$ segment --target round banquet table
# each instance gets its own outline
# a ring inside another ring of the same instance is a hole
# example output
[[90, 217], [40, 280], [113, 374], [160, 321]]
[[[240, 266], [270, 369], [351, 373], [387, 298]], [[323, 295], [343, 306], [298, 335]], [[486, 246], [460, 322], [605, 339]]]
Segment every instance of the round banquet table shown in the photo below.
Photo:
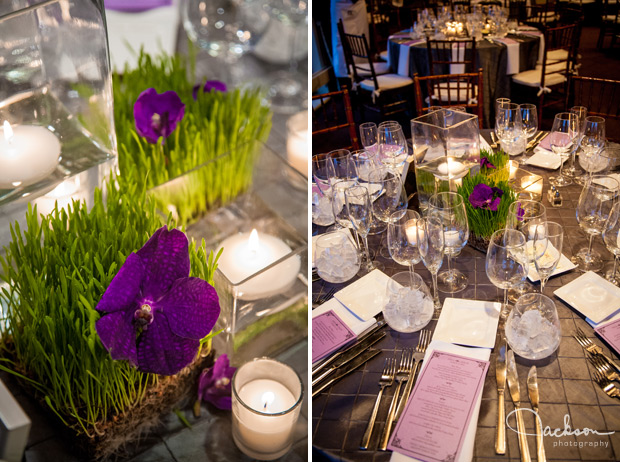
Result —
[[[593, 429], [600, 433], [616, 432], [609, 435], [591, 434], [578, 436], [544, 437], [547, 459], [551, 461], [588, 460], [620, 461], [620, 401], [609, 397], [593, 381], [593, 368], [586, 358], [586, 354], [573, 337], [576, 327], [580, 328], [616, 362], [619, 358], [594, 332], [583, 316], [552, 294], [555, 290], [584, 274], [576, 269], [551, 278], [545, 288], [545, 294], [555, 300], [562, 330], [561, 342], [557, 351], [544, 361], [529, 361], [515, 355], [521, 391], [521, 407], [530, 408], [527, 392], [526, 379], [530, 365], [537, 365], [540, 396], [540, 411], [543, 427], [564, 429], [564, 418], [568, 416], [571, 429]], [[403, 349], [416, 347], [420, 333], [402, 334], [387, 327], [387, 335], [372, 347], [382, 351], [363, 365], [314, 397], [312, 404], [312, 434], [313, 460], [350, 461], [388, 461], [393, 453], [376, 451], [395, 386], [385, 389], [368, 452], [358, 449], [379, 390], [378, 382], [386, 357], [400, 358]], [[517, 433], [506, 428], [507, 447], [505, 456], [496, 456], [494, 448], [498, 403], [495, 374], [496, 347], [493, 349], [484, 385], [474, 448], [474, 461], [518, 461], [520, 457]], [[570, 258], [577, 250], [587, 245], [587, 239], [576, 222], [575, 211], [581, 188], [575, 184], [561, 189], [563, 207], [552, 207], [547, 199], [548, 177], [555, 172], [525, 165], [527, 170], [544, 177], [543, 200], [549, 220], [561, 223], [565, 231], [563, 254]], [[469, 284], [464, 291], [453, 294], [440, 293], [441, 302], [447, 297], [501, 302], [503, 292], [490, 282], [485, 271], [485, 254], [467, 245], [455, 260], [456, 267], [468, 275]], [[336, 285], [319, 280], [312, 285], [313, 300], [335, 286], [339, 289], [354, 281]], [[612, 263], [612, 258], [599, 236], [594, 238], [593, 248], [606, 258], [606, 270]], [[407, 269], [377, 254], [377, 259], [384, 263], [388, 276]], [[414, 268], [431, 288], [431, 275], [420, 262]], [[533, 434], [534, 417], [526, 412], [524, 418], [528, 433]], [[506, 415], [515, 409], [507, 389], [505, 395]], [[370, 248], [377, 249], [381, 238], [380, 234], [370, 238]], [[531, 457], [535, 459], [535, 437], [528, 436]], [[426, 329], [434, 330], [437, 322], [432, 320]], [[324, 232], [324, 228], [313, 226], [313, 233]], [[489, 141], [488, 130], [483, 130], [483, 135]], [[515, 427], [514, 416], [510, 422]]]

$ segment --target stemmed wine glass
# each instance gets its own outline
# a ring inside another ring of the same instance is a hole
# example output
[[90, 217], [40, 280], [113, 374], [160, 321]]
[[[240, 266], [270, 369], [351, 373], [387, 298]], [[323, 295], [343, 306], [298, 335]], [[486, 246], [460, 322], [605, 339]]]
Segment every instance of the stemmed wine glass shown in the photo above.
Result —
[[331, 189], [327, 165], [329, 161], [326, 154], [316, 154], [311, 158], [313, 183], [312, 188], [312, 222], [317, 225], [322, 226], [327, 226], [332, 224], [334, 219], [331, 201]]
[[444, 253], [444, 235], [442, 222], [436, 217], [429, 216], [418, 220], [417, 233], [417, 240], [420, 256], [425, 266], [431, 274], [433, 285], [433, 298], [435, 310], [433, 318], [437, 320], [441, 306], [438, 294], [437, 279], [438, 272], [442, 265]]
[[[378, 220], [386, 224], [404, 215], [408, 205], [408, 201], [405, 189], [401, 179], [401, 174], [386, 167], [380, 167], [369, 173], [369, 191], [372, 191], [373, 205], [373, 217]], [[386, 248], [382, 246], [379, 250], [380, 254], [386, 258], [391, 258]]]
[[522, 122], [521, 111], [519, 105], [512, 103], [503, 103], [498, 108], [498, 114], [496, 120], [496, 132], [505, 152], [511, 156], [515, 156], [524, 152], [527, 139]]
[[397, 123], [387, 123], [383, 122], [378, 128], [378, 143], [379, 155], [381, 163], [394, 170], [397, 170], [405, 164], [408, 154], [407, 142], [401, 126]]
[[[514, 229], [522, 232], [526, 239], [528, 266], [528, 270], [534, 263], [533, 243], [536, 229], [547, 222], [546, 208], [540, 201], [524, 200], [518, 200], [509, 205], [506, 223], [506, 229]], [[515, 302], [523, 293], [535, 291], [533, 285], [524, 280], [523, 284], [517, 286], [509, 291], [509, 297], [510, 301]]]
[[[587, 108], [583, 106], [573, 106], [569, 111], [577, 116], [578, 120], [579, 128], [579, 137], [572, 152], [571, 159], [571, 163], [569, 167], [564, 170], [564, 175], [569, 177], [574, 178], [580, 173], [580, 169], [578, 169], [576, 161], [576, 152], [578, 151], [579, 147], [584, 131], [584, 127], [585, 121], [587, 114]], [[580, 184], [584, 184], [581, 181]]]
[[[360, 150], [351, 152], [351, 158], [354, 164], [358, 174], [358, 183], [367, 187], [372, 201], [380, 191], [381, 187], [380, 185], [370, 183], [370, 175], [377, 167], [375, 160], [370, 152], [365, 150]], [[369, 235], [376, 235], [386, 230], [386, 224], [376, 219], [373, 219]]]
[[500, 116], [500, 109], [503, 105], [512, 103], [509, 98], [497, 98], [495, 101], [495, 122], [494, 133], [499, 141], [500, 137], [501, 129], [501, 123], [497, 120]]
[[[574, 148], [579, 136], [579, 126], [577, 114], [562, 112], [555, 115], [551, 132], [549, 136], [550, 142], [550, 146], [553, 152], [563, 158], [569, 156]], [[563, 166], [564, 160], [561, 159], [559, 175], [556, 177], [549, 177], [550, 184], [560, 187], [567, 186], [572, 184], [572, 179], [563, 176]]]
[[546, 222], [546, 224], [536, 228], [533, 244], [535, 266], [539, 276], [541, 284], [540, 292], [544, 295], [544, 288], [546, 283], [555, 270], [562, 255], [563, 237], [564, 235], [562, 226], [555, 222]]
[[589, 237], [588, 247], [580, 250], [571, 258], [571, 261], [584, 271], [599, 271], [603, 266], [602, 258], [598, 252], [592, 251], [593, 236], [602, 234], [606, 222], [610, 215], [613, 204], [613, 200], [617, 195], [620, 187], [617, 180], [611, 177], [604, 175], [594, 175], [587, 180], [581, 192], [576, 210], [576, 217], [580, 227]]
[[338, 149], [332, 151], [327, 154], [327, 162], [326, 166], [327, 170], [327, 175], [331, 184], [338, 180], [357, 180], [358, 176], [357, 170], [355, 166], [355, 163], [351, 157], [351, 151], [344, 149]]
[[360, 140], [362, 145], [371, 158], [373, 158], [376, 156], [378, 149], [378, 138], [377, 125], [373, 122], [367, 122], [360, 124], [359, 128], [360, 134]]
[[459, 255], [462, 249], [467, 243], [469, 235], [469, 229], [468, 222], [464, 200], [460, 194], [452, 192], [441, 192], [430, 197], [427, 212], [428, 216], [437, 218], [441, 221], [444, 232], [444, 252], [447, 257], [447, 261], [448, 269], [438, 275], [438, 288], [443, 292], [458, 292], [466, 288], [468, 280], [467, 276], [460, 271], [452, 268], [451, 262], [453, 258]]
[[420, 218], [420, 214], [412, 210], [406, 210], [404, 216], [399, 212], [393, 212], [397, 215], [388, 223], [388, 233], [387, 235], [389, 252], [393, 260], [400, 265], [408, 266], [410, 272], [414, 274], [414, 265], [420, 262], [421, 257], [417, 240], [417, 229]]
[[345, 200], [345, 191], [356, 184], [356, 182], [351, 180], [337, 180], [332, 185], [331, 191], [332, 197], [332, 209], [337, 227], [344, 228], [351, 228], [353, 227], [347, 212]]
[[607, 166], [607, 158], [600, 156], [605, 147], [606, 142], [605, 133], [605, 118], [594, 116], [587, 116], [584, 122], [584, 126], [580, 144], [581, 146], [581, 153], [579, 157], [579, 164], [588, 173], [574, 179], [580, 184], [583, 185], [586, 179], [592, 176], [593, 173], [601, 173]]
[[520, 104], [519, 108], [521, 115], [522, 123], [526, 138], [526, 148], [528, 142], [536, 133], [538, 129], [538, 122], [537, 109], [536, 105], [532, 104]]
[[614, 262], [613, 269], [608, 271], [605, 276], [607, 280], [616, 285], [620, 285], [620, 282], [617, 276], [618, 257], [620, 256], [620, 201], [619, 203], [614, 204], [607, 220], [602, 234], [604, 242], [607, 248], [614, 256]]
[[355, 230], [364, 242], [364, 248], [365, 260], [362, 265], [361, 271], [365, 273], [371, 272], [377, 267], [371, 259], [368, 244], [368, 234], [372, 219], [372, 203], [367, 188], [359, 185], [355, 185], [345, 190], [345, 202], [348, 215]]
[[497, 287], [504, 290], [503, 304], [500, 314], [500, 319], [505, 320], [509, 314], [508, 303], [508, 289], [513, 288], [520, 284], [525, 278], [527, 274], [526, 240], [524, 234], [520, 231], [512, 229], [500, 229], [491, 236], [485, 262], [486, 273], [491, 282]]

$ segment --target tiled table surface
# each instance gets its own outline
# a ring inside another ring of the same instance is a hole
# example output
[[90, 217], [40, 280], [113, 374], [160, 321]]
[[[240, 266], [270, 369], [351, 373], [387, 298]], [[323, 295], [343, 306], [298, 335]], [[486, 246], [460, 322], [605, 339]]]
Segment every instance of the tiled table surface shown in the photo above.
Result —
[[[572, 336], [576, 327], [580, 328], [613, 358], [618, 359], [593, 332], [581, 315], [553, 295], [553, 291], [580, 276], [582, 272], [576, 270], [551, 278], [545, 288], [545, 294], [555, 300], [561, 324], [562, 336], [559, 348], [549, 359], [534, 362], [516, 356], [522, 399], [522, 407], [530, 408], [526, 383], [527, 374], [531, 365], [537, 365], [540, 394], [540, 411], [543, 427], [549, 426], [551, 430], [561, 429], [558, 434], [564, 431], [566, 418], [571, 429], [590, 429], [602, 433], [616, 432], [609, 435], [594, 434], [575, 436], [545, 437], [546, 459], [559, 461], [580, 460], [620, 460], [620, 401], [609, 397], [592, 381], [593, 370], [583, 350]], [[314, 460], [388, 461], [391, 456], [391, 452], [363, 451], [358, 449], [379, 390], [378, 381], [386, 356], [400, 358], [403, 349], [416, 347], [420, 333], [402, 334], [388, 328], [387, 335], [374, 347], [384, 350], [359, 369], [313, 398], [311, 430]], [[484, 388], [475, 445], [474, 461], [520, 460], [517, 433], [507, 429], [507, 450], [504, 456], [495, 455], [494, 444], [498, 402], [495, 377], [495, 352], [493, 350]], [[469, 284], [464, 291], [454, 294], [440, 293], [441, 301], [448, 297], [501, 301], [503, 292], [492, 285], [485, 273], [485, 254], [466, 245], [455, 265], [469, 276]], [[547, 207], [547, 220], [561, 222], [565, 231], [564, 254], [569, 257], [587, 244], [587, 237], [580, 229], [576, 220], [575, 211], [581, 188], [575, 184], [561, 190], [565, 202], [561, 208], [550, 207], [544, 190], [543, 202]], [[394, 386], [387, 389], [380, 408], [370, 448], [377, 447], [380, 432], [383, 428]], [[612, 264], [611, 256], [599, 236], [594, 238], [594, 247], [608, 260], [605, 270]], [[389, 259], [378, 257], [385, 265], [387, 274], [407, 270]], [[331, 288], [332, 284], [320, 281], [313, 283], [313, 298]], [[431, 275], [421, 263], [414, 268], [431, 288]], [[528, 412], [524, 416], [526, 427], [534, 434], [534, 415]], [[549, 172], [534, 168], [526, 168], [545, 177], [544, 187], [548, 187]], [[506, 414], [514, 409], [508, 390], [506, 390]], [[528, 437], [532, 460], [535, 460], [535, 437]], [[371, 247], [377, 247], [379, 236], [372, 238]], [[436, 322], [432, 321], [427, 328], [434, 330]], [[512, 426], [517, 427], [513, 417]]]

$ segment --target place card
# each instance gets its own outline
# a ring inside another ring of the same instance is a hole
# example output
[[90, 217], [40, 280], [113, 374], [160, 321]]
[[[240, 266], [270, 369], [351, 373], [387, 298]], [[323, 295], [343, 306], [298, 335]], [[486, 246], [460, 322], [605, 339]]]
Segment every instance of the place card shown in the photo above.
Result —
[[471, 416], [475, 410], [489, 365], [487, 361], [439, 351], [433, 351], [418, 379], [411, 396], [391, 438], [388, 449], [425, 462], [458, 460], [462, 450]]
[[616, 320], [605, 324], [605, 325], [595, 328], [595, 332], [605, 339], [608, 344], [618, 353], [620, 352], [620, 319]]
[[312, 318], [312, 361], [313, 363], [321, 359], [351, 342], [357, 338], [356, 334], [343, 322], [333, 310], [331, 310]]

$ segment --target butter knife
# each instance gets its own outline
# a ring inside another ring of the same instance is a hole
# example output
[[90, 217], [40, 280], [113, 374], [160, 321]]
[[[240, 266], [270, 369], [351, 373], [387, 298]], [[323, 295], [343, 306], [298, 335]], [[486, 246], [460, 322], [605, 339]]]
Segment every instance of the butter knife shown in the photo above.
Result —
[[367, 336], [361, 341], [357, 343], [351, 348], [342, 353], [337, 359], [332, 362], [331, 366], [323, 370], [321, 374], [314, 378], [313, 377], [312, 386], [314, 386], [328, 376], [338, 368], [343, 366], [358, 356], [381, 339], [386, 335], [386, 331], [374, 331], [371, 335]]
[[537, 373], [536, 366], [532, 366], [529, 371], [527, 379], [528, 394], [533, 409], [535, 413], [536, 427], [537, 461], [540, 462], [545, 462], [546, 458], [543, 441], [542, 426], [541, 420], [539, 416], [539, 393], [537, 379]]
[[509, 350], [506, 354], [507, 374], [507, 380], [512, 400], [515, 406], [515, 413], [517, 422], [518, 438], [522, 462], [531, 462], [527, 440], [525, 427], [520, 407], [520, 389], [513, 350]]
[[498, 416], [496, 432], [495, 450], [497, 454], [505, 454], [506, 450], [505, 419], [505, 400], [504, 402], [506, 379], [506, 344], [503, 340], [498, 348], [496, 363], [496, 379], [498, 395]]
[[526, 151], [529, 150], [533, 149], [545, 135], [545, 132], [541, 131], [540, 130], [534, 137], [527, 145], [526, 147]]
[[313, 386], [312, 395], [314, 397], [326, 388], [330, 386], [338, 380], [356, 369], [362, 365], [370, 359], [379, 354], [382, 350], [375, 349], [371, 349], [364, 352], [351, 361], [341, 368], [339, 368], [333, 376], [327, 381], [315, 389]]

